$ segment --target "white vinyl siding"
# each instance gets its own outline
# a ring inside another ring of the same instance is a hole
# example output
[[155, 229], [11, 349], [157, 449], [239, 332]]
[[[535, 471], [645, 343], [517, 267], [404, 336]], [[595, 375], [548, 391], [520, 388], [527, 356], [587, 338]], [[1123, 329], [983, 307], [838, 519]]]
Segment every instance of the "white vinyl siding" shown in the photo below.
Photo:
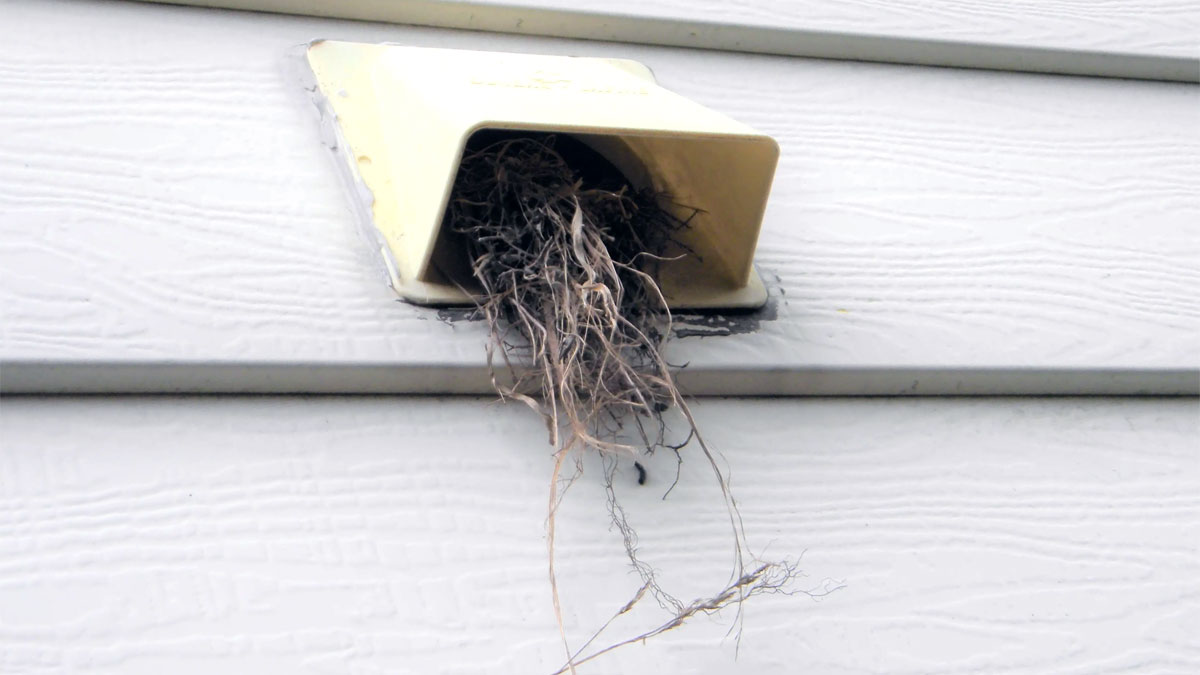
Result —
[[819, 0], [752, 0], [737, 2], [714, 0], [619, 0], [602, 4], [554, 0], [341, 0], [335, 4], [320, 0], [164, 0], [171, 3], [258, 10], [472, 30], [813, 57], [1041, 72], [1053, 72], [1200, 82], [1200, 7], [1181, 0], [1120, 0], [1100, 3], [1074, 0], [995, 2], [984, 0], [902, 0], [898, 2], [823, 2]]
[[[434, 392], [487, 392], [480, 326], [398, 302], [363, 242], [305, 99], [286, 75], [285, 52], [314, 38], [641, 59], [666, 86], [776, 136], [783, 151], [757, 259], [773, 299], [767, 311], [722, 324], [736, 335], [681, 338], [670, 347], [689, 392], [713, 394], [1014, 394], [1195, 393], [1200, 386], [1200, 87], [1186, 84], [836, 61], [716, 51], [738, 31], [709, 33], [701, 50], [132, 3], [7, 1], [0, 21], [0, 392], [158, 392], [158, 396], [6, 396], [0, 399], [0, 673], [549, 673], [561, 663], [546, 574], [545, 523], [551, 459], [544, 426], [525, 406]], [[619, 651], [582, 673], [1200, 673], [1200, 408], [1195, 397], [904, 398], [698, 398], [696, 420], [727, 466], [751, 547], [766, 558], [802, 555], [800, 589], [841, 588], [827, 598], [763, 597], [747, 605], [741, 650], [726, 638], [733, 612]], [[540, 8], [571, 20], [623, 16], [623, 31], [646, 17], [684, 27], [693, 18], [750, 30], [865, 32], [916, 42], [945, 39], [1043, 49], [1100, 50], [1141, 59], [1196, 59], [1194, 3], [925, 1], [836, 3], [613, 1], [591, 12], [559, 0], [530, 0], [487, 19]], [[710, 475], [687, 449], [680, 486], [663, 502], [674, 459], [660, 452], [640, 488], [626, 459], [616, 482], [647, 556], [678, 594], [693, 597], [726, 580], [726, 522]], [[559, 566], [567, 627], [575, 643], [622, 604], [636, 585], [607, 519], [594, 456], [559, 514]], [[407, 393], [425, 396], [171, 396], [179, 391]], [[353, 5], [383, 12], [401, 2], [368, 0]], [[302, 0], [251, 0], [285, 10]], [[448, 2], [402, 3], [442, 12]], [[714, 327], [689, 318], [690, 333]]]
[[[551, 458], [543, 427], [525, 407], [469, 398], [5, 398], [0, 414], [0, 671], [7, 673], [315, 672], [460, 673], [549, 673], [561, 663], [546, 576], [544, 523]], [[830, 597], [767, 596], [749, 602], [739, 655], [725, 635], [734, 613], [698, 620], [647, 644], [629, 646], [581, 673], [829, 674], [1200, 672], [1200, 645], [1194, 623], [1200, 604], [1198, 416], [1194, 400], [927, 400], [702, 400], [694, 407], [699, 423], [726, 460], [752, 546], [766, 557], [802, 555], [800, 589], [844, 585]], [[697, 594], [726, 579], [727, 531], [715, 485], [689, 450], [681, 483], [665, 502], [659, 498], [673, 475], [670, 455], [656, 456], [646, 486], [637, 486], [631, 465], [622, 465], [616, 487], [641, 536], [641, 550], [679, 594]], [[608, 530], [597, 467], [590, 463], [559, 514], [559, 566], [568, 627], [575, 640], [615, 611], [636, 588], [617, 534]]]
[[373, 380], [372, 390], [487, 391], [479, 326], [436, 321], [436, 312], [397, 302], [363, 243], [307, 105], [284, 74], [284, 52], [318, 37], [470, 48], [630, 57], [649, 64], [664, 85], [777, 137], [783, 152], [756, 259], [773, 295], [772, 308], [753, 331], [721, 339], [689, 337], [673, 346], [672, 359], [689, 363], [695, 391], [710, 393], [1062, 393], [1195, 392], [1200, 357], [1200, 253], [1194, 224], [1200, 221], [1199, 87], [1178, 84], [855, 63], [486, 34], [278, 15], [137, 4], [78, 3], [61, 12], [51, 3], [15, 2], [0, 25], [0, 187], [0, 356], [13, 382], [31, 389], [71, 388], [88, 368], [114, 367], [153, 391], [177, 386], [155, 374], [189, 369], [193, 384], [227, 367], [247, 373], [207, 388], [255, 389], [254, 365], [286, 368], [300, 390], [344, 391]]

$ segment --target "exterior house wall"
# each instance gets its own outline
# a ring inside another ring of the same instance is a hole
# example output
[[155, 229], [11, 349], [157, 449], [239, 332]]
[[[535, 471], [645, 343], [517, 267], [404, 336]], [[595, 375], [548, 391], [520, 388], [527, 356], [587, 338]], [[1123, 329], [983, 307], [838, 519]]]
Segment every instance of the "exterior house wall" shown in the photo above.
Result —
[[[471, 396], [232, 396], [230, 392], [487, 392], [480, 327], [397, 302], [365, 247], [305, 103], [284, 71], [287, 49], [318, 37], [436, 46], [639, 58], [666, 86], [776, 136], [784, 149], [757, 256], [773, 297], [767, 312], [726, 322], [735, 335], [679, 339], [670, 357], [690, 364], [684, 384], [696, 394], [1193, 393], [1200, 387], [1199, 94], [1196, 85], [803, 59], [129, 3], [7, 2], [0, 27], [0, 387], [9, 392], [218, 391], [222, 396], [5, 396], [0, 405], [0, 672], [263, 672], [547, 672], [560, 665], [545, 573], [544, 521], [550, 462], [543, 426], [525, 409]], [[749, 606], [737, 661], [726, 615], [618, 653], [593, 672], [1188, 672], [1200, 669], [1200, 454], [1196, 398], [700, 398], [697, 421], [725, 457], [752, 546], [772, 557], [804, 553], [802, 589], [842, 588], [825, 598], [771, 596]], [[867, 5], [874, 32], [973, 39], [985, 32], [1012, 43], [1194, 57], [1181, 34], [1197, 20], [1185, 5], [1104, 5], [1069, 32], [1071, 6], [1012, 4], [1013, 11], [945, 1], [908, 12]], [[642, 489], [622, 463], [617, 480], [646, 552], [685, 595], [723, 581], [727, 538], [711, 479], [692, 461], [668, 501], [659, 500], [673, 467], [660, 456]], [[604, 514], [597, 467], [590, 463], [564, 506], [560, 550], [568, 625], [577, 637], [613, 612], [633, 585]], [[795, 4], [779, 20], [812, 15], [817, 28], [857, 25], [847, 8], [814, 15]], [[768, 22], [765, 4], [748, 4], [737, 22]], [[656, 16], [680, 16], [680, 7], [661, 1], [641, 7]], [[977, 26], [954, 18], [992, 14]]]
[[[396, 302], [374, 257], [360, 241], [348, 200], [317, 137], [311, 110], [284, 73], [286, 50], [316, 37], [637, 58], [651, 66], [662, 84], [777, 137], [783, 151], [756, 258], [774, 301], [754, 330], [720, 340], [681, 339], [671, 357], [690, 366], [696, 393], [897, 393], [915, 388], [919, 393], [1106, 393], [1086, 379], [1133, 384], [1108, 391], [1197, 392], [1195, 372], [1200, 363], [1200, 257], [1192, 224], [1200, 219], [1200, 134], [1195, 123], [1198, 87], [1182, 84], [840, 62], [488, 34], [156, 5], [72, 3], [68, 12], [39, 3], [13, 3], [4, 24], [6, 116], [0, 120], [4, 140], [0, 306], [5, 314], [0, 353], [14, 382], [22, 362], [34, 363], [32, 389], [84, 387], [91, 373], [45, 382], [62, 368], [111, 364], [140, 367], [125, 382], [171, 391], [179, 371], [158, 377], [151, 364], [191, 367], [207, 378], [215, 365], [277, 365], [299, 369], [300, 390], [354, 391], [356, 373], [374, 372], [376, 389], [422, 393], [444, 381], [460, 383], [445, 390], [487, 393], [479, 327], [460, 322], [448, 329], [422, 310]], [[1006, 386], [996, 373], [1036, 372], [1033, 380]], [[216, 383], [226, 390], [252, 388], [253, 377]], [[844, 371], [858, 374], [860, 387], [838, 389]]]
[[346, 0], [332, 4], [319, 0], [162, 0], [179, 4], [248, 9], [526, 35], [576, 38], [720, 50], [868, 61], [1195, 82], [1200, 48], [1192, 37], [1200, 27], [1200, 16], [1191, 5], [1173, 0], [1120, 0], [1099, 5], [1029, 0], [1001, 3], [972, 0], [906, 0], [884, 3], [832, 3], [809, 0], [727, 2], [663, 0], [643, 2], [575, 3], [564, 0]]
[[[561, 657], [546, 576], [544, 523], [551, 458], [543, 427], [524, 406], [499, 406], [484, 398], [374, 397], [88, 397], [4, 400], [0, 414], [0, 672], [13, 673], [265, 672], [549, 673]], [[701, 619], [645, 645], [629, 646], [580, 673], [994, 673], [1193, 672], [1197, 670], [1200, 488], [1194, 399], [908, 399], [701, 399], [697, 419], [726, 460], [752, 547], [769, 557], [802, 555], [800, 589], [843, 588], [824, 598], [764, 595], [747, 604], [740, 653], [726, 636], [734, 614]], [[715, 485], [693, 454], [685, 458], [681, 483], [665, 502], [659, 498], [674, 475], [669, 456], [649, 463], [649, 485], [638, 487], [628, 462], [618, 467], [617, 490], [641, 536], [641, 551], [677, 593], [691, 598], [724, 583], [728, 570], [728, 531]], [[608, 523], [594, 462], [568, 494], [557, 529], [563, 602], [575, 645], [624, 603], [639, 586]], [[613, 634], [629, 637], [643, 617]]]
[[[716, 0], [654, 0], [650, 1], [616, 0], [589, 9], [606, 14], [647, 19], [656, 18], [701, 20], [717, 24], [814, 30], [854, 34], [880, 35], [935, 40], [963, 40], [983, 43], [1066, 49], [1080, 49], [1167, 56], [1199, 56], [1200, 48], [1193, 37], [1200, 29], [1200, 16], [1195, 7], [1179, 0], [1120, 0], [1099, 5], [1060, 1], [1019, 0], [997, 4], [982, 0], [911, 0], [834, 3], [811, 0], [720, 2]], [[484, 5], [578, 11], [583, 8], [567, 0], [481, 0]]]

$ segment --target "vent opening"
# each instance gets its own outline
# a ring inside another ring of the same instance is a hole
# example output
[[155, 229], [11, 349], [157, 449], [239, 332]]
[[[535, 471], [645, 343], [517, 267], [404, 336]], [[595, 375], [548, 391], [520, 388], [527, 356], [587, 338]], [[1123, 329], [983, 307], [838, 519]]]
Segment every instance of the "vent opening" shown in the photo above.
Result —
[[[485, 128], [474, 132], [467, 140], [461, 157], [466, 157], [504, 141], [527, 140], [546, 145], [561, 157], [585, 188], [619, 192], [623, 190], [647, 188], [644, 169], [633, 174], [642, 180], [636, 183], [603, 154], [576, 135], [551, 132]], [[422, 281], [451, 285], [475, 296], [482, 289], [472, 275], [465, 236], [455, 231], [450, 220], [451, 209], [445, 208], [441, 226], [432, 252], [428, 274]], [[457, 174], [446, 203], [455, 199], [462, 176]], [[686, 254], [685, 250], [666, 252], [672, 256]], [[628, 156], [626, 164], [637, 159]], [[600, 143], [614, 148], [615, 143]]]
[[[732, 220], [747, 209], [736, 193], [746, 175], [722, 175], [733, 169], [725, 156], [733, 152], [745, 153], [747, 145], [722, 138], [683, 138], [489, 128], [485, 127], [470, 134], [456, 166], [456, 178], [446, 194], [440, 226], [425, 273], [418, 278], [423, 282], [452, 287], [463, 292], [461, 304], [467, 304], [480, 289], [471, 272], [465, 241], [448, 223], [448, 205], [454, 194], [462, 158], [501, 141], [517, 139], [549, 141], [586, 187], [608, 190], [649, 190], [659, 195], [658, 207], [690, 225], [677, 233], [678, 245], [657, 254], [675, 259], [654, 266], [656, 279], [673, 308], [759, 306], [766, 296], [749, 263], [756, 237], [747, 238]], [[751, 213], [756, 226], [762, 213]]]

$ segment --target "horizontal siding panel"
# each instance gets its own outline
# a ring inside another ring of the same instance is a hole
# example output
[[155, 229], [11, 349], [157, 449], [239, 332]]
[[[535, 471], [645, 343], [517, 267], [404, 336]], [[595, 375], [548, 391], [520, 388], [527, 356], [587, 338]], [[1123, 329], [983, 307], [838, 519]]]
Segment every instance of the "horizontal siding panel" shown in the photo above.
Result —
[[[715, 23], [762, 26], [781, 26], [882, 35], [897, 35], [996, 43], [1197, 56], [1196, 32], [1200, 29], [1200, 15], [1195, 4], [1180, 0], [1123, 0], [1099, 3], [1068, 0], [1021, 0], [999, 3], [982, 0], [914, 0], [831, 3], [814, 0], [744, 0], [737, 2], [654, 0], [650, 2], [617, 1], [603, 3], [604, 11], [630, 16], [684, 18], [701, 17]], [[568, 10], [579, 6], [560, 0], [526, 0], [522, 3], [499, 3]], [[483, 4], [493, 4], [494, 0], [483, 0]]]
[[[857, 2], [825, 2], [818, 0], [740, 0], [732, 3], [715, 0], [617, 0], [595, 4], [596, 9], [617, 16], [682, 20], [699, 19], [716, 24], [793, 29], [992, 44], [1136, 53], [1166, 56], [1199, 56], [1200, 8], [1185, 0], [1120, 0], [1109, 2], [1091, 2], [1076, 0], [1021, 0], [998, 2], [987, 0], [865, 0]], [[579, 11], [581, 4], [563, 0], [479, 0], [484, 5]]]
[[566, 0], [485, 0], [467, 3], [457, 0], [344, 0], [335, 4], [316, 0], [155, 0], [178, 4], [247, 9], [464, 29], [801, 56], [930, 65], [1190, 81], [1200, 81], [1200, 8], [1180, 0], [1121, 0], [1101, 3], [1025, 0], [1009, 3], [969, 0], [833, 3], [811, 0], [734, 2], [666, 0], [573, 3]]
[[[463, 398], [97, 398], [4, 399], [0, 419], [0, 672], [150, 673], [178, 668], [230, 672], [549, 673], [560, 655], [546, 580], [544, 521], [551, 460], [543, 426], [524, 407]], [[702, 620], [646, 644], [630, 646], [585, 673], [1056, 673], [1200, 671], [1195, 617], [1200, 613], [1200, 472], [1196, 402], [1137, 400], [703, 400], [694, 408], [701, 427], [725, 457], [752, 546], [769, 557], [803, 554], [801, 589], [843, 588], [817, 602], [803, 595], [756, 597], [747, 607], [739, 656], [725, 635], [733, 614]], [[727, 538], [715, 486], [691, 452], [685, 451], [682, 481], [666, 501], [659, 499], [674, 473], [669, 455], [650, 460], [648, 486], [638, 487], [628, 460], [619, 466], [618, 493], [641, 535], [641, 550], [676, 592], [693, 593], [723, 582]], [[596, 465], [588, 462], [560, 511], [560, 570], [568, 628], [575, 643], [622, 603], [635, 586], [615, 533], [607, 529]]]
[[[766, 312], [723, 321], [693, 319], [670, 356], [701, 373], [730, 373], [739, 393], [823, 392], [803, 377], [826, 371], [915, 371], [935, 377], [969, 371], [1082, 373], [1150, 379], [1149, 391], [1194, 392], [1200, 352], [1200, 246], [1193, 223], [1200, 222], [1200, 128], [1194, 123], [1200, 89], [1187, 85], [906, 67], [568, 41], [187, 8], [77, 3], [67, 13], [43, 3], [10, 2], [0, 35], [0, 259], [0, 359], [6, 365], [162, 364], [202, 367], [211, 363], [399, 369], [450, 369], [465, 380], [482, 381], [483, 333], [476, 322], [438, 320], [437, 312], [398, 303], [361, 240], [310, 111], [282, 72], [286, 49], [317, 37], [466, 48], [632, 57], [650, 64], [663, 84], [776, 136], [784, 149], [757, 258], [773, 298]], [[1070, 390], [1072, 385], [1035, 383], [1008, 392]], [[145, 380], [147, 387], [172, 390], [172, 382]], [[723, 338], [694, 336], [705, 331], [738, 333]]]

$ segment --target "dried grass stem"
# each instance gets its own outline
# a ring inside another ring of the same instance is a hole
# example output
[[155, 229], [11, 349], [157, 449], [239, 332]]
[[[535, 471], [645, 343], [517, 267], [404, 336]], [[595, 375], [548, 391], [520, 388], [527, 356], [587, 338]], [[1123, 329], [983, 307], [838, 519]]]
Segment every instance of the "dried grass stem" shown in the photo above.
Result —
[[[665, 196], [630, 186], [615, 169], [571, 140], [546, 134], [493, 133], [475, 138], [464, 155], [447, 213], [447, 226], [465, 243], [474, 280], [479, 286], [478, 305], [491, 330], [487, 361], [492, 368], [497, 351], [514, 381], [502, 385], [493, 372], [492, 382], [502, 397], [522, 401], [543, 416], [556, 457], [550, 491], [548, 526], [551, 590], [567, 660], [560, 674], [623, 645], [645, 639], [682, 625], [690, 617], [736, 604], [740, 631], [741, 602], [754, 595], [782, 590], [796, 570], [790, 563], [757, 563], [750, 567], [740, 515], [717, 459], [704, 440], [660, 350], [670, 333], [671, 315], [656, 279], [660, 262], [689, 252], [677, 239], [688, 223], [665, 208]], [[732, 570], [728, 584], [714, 595], [684, 603], [662, 589], [652, 567], [637, 558], [637, 538], [613, 492], [614, 457], [668, 449], [678, 455], [683, 446], [667, 444], [663, 412], [678, 407], [690, 427], [687, 442], [696, 442], [711, 467], [727, 510], [732, 534]], [[634, 597], [579, 648], [571, 650], [563, 627], [554, 561], [555, 515], [563, 491], [559, 483], [569, 454], [596, 449], [609, 458], [606, 480], [609, 512], [643, 585]], [[609, 625], [649, 595], [672, 616], [656, 628], [585, 655], [586, 651]]]

